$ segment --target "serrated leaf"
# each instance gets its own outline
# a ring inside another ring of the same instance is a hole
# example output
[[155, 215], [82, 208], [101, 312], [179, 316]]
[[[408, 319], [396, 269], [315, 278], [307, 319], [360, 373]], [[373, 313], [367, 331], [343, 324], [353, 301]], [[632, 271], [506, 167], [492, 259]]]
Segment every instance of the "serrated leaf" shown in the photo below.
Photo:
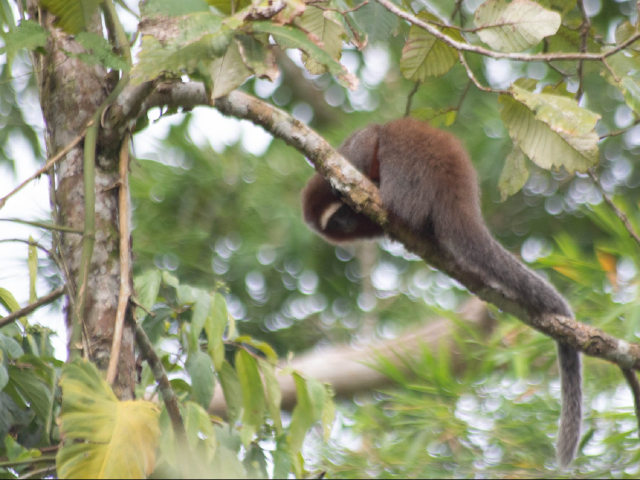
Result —
[[559, 29], [561, 22], [561, 17], [558, 13], [545, 9], [533, 1], [527, 0], [513, 0], [509, 3], [505, 0], [488, 0], [477, 9], [474, 16], [476, 26], [481, 29], [477, 32], [481, 39], [493, 49], [503, 52], [519, 52], [538, 44], [544, 38], [555, 34]]
[[[134, 284], [136, 295], [136, 299], [140, 304], [145, 309], [150, 311], [157, 299], [161, 282], [161, 273], [157, 270], [149, 270], [144, 273], [134, 278]], [[138, 308], [136, 315], [138, 317], [145, 315], [143, 308]]]
[[38, 263], [37, 250], [34, 239], [31, 235], [29, 238], [28, 257], [29, 283], [29, 303], [35, 302], [37, 298], [36, 286]]
[[223, 56], [215, 59], [210, 65], [208, 70], [213, 82], [213, 88], [211, 94], [212, 100], [226, 95], [244, 83], [245, 80], [254, 73], [247, 68], [240, 54], [239, 48], [237, 42], [232, 42], [227, 49]]
[[58, 17], [57, 25], [70, 34], [76, 34], [86, 29], [87, 25], [89, 25], [99, 6], [103, 0], [41, 0], [40, 4], [45, 8]]
[[622, 93], [626, 103], [636, 114], [640, 114], [640, 59], [635, 55], [629, 55], [624, 52], [619, 52], [607, 58], [609, 66], [617, 78], [617, 80], [608, 70], [601, 73], [609, 83], [617, 88]]
[[263, 423], [266, 404], [264, 390], [256, 360], [247, 352], [243, 349], [238, 349], [236, 356], [236, 369], [242, 392], [243, 402], [242, 429], [241, 436], [245, 449], [253, 441], [253, 437], [259, 430]]
[[[313, 34], [322, 44], [322, 49], [330, 55], [334, 60], [339, 61], [342, 53], [342, 41], [346, 36], [339, 14], [333, 11], [326, 11], [313, 6], [307, 6], [302, 16], [296, 20], [296, 25], [300, 26], [303, 31]], [[319, 75], [327, 72], [328, 68], [324, 65], [316, 61], [304, 52], [302, 59], [308, 71], [313, 74]]]
[[85, 49], [87, 53], [74, 53], [68, 52], [68, 55], [78, 58], [88, 65], [101, 65], [111, 69], [123, 71], [129, 71], [130, 67], [127, 63], [125, 59], [114, 53], [112, 46], [103, 36], [87, 32], [82, 32], [75, 36], [77, 42]]
[[327, 71], [336, 77], [339, 83], [344, 86], [353, 90], [357, 89], [358, 82], [357, 78], [348, 72], [340, 63], [336, 61], [326, 52], [307, 37], [304, 33], [297, 29], [289, 26], [279, 26], [269, 22], [260, 21], [251, 23], [254, 32], [259, 33], [264, 33], [272, 35], [275, 41], [283, 48], [295, 48], [299, 49], [305, 53], [315, 61], [327, 67]]
[[142, 478], [147, 476], [154, 470], [159, 432], [158, 422], [159, 410], [157, 406], [150, 402], [139, 400], [122, 402], [117, 399], [94, 365], [79, 359], [63, 366], [60, 384], [62, 391], [62, 407], [60, 417], [60, 429], [66, 441], [56, 456], [57, 471], [59, 478]]
[[4, 46], [0, 48], [0, 55], [5, 53], [10, 56], [22, 49], [33, 50], [46, 44], [49, 33], [42, 28], [37, 22], [30, 20], [23, 20], [17, 28], [3, 35]]
[[[207, 0], [207, 3], [215, 8], [222, 13], [226, 15], [232, 15], [232, 10], [231, 6], [232, 0]], [[250, 0], [233, 0], [235, 7], [235, 12], [237, 12], [252, 4]]]
[[564, 97], [546, 94], [534, 94], [512, 85], [513, 98], [503, 94], [499, 100], [503, 105], [501, 117], [508, 128], [511, 138], [533, 162], [546, 169], [558, 169], [563, 166], [570, 173], [577, 171], [583, 172], [598, 162], [598, 136], [594, 130], [599, 115], [582, 108], [574, 100]]
[[283, 432], [281, 418], [281, 400], [282, 398], [281, 389], [275, 374], [275, 366], [272, 364], [260, 358], [258, 361], [265, 383], [267, 408], [274, 424], [276, 435], [280, 435]]
[[510, 196], [518, 192], [525, 184], [529, 177], [529, 171], [526, 164], [526, 156], [519, 147], [514, 146], [513, 150], [507, 157], [499, 180], [498, 187], [501, 197], [501, 201], [505, 201]]
[[265, 35], [264, 43], [253, 37], [245, 35], [237, 35], [236, 40], [240, 54], [246, 66], [259, 78], [266, 78], [273, 82], [279, 77], [279, 69], [275, 59], [275, 54], [268, 43], [268, 39]]
[[228, 315], [226, 301], [221, 294], [215, 293], [212, 297], [210, 310], [206, 320], [204, 326], [208, 341], [208, 350], [217, 371], [221, 369], [224, 359], [224, 344], [223, 337], [224, 331], [227, 325]]
[[[403, 49], [400, 65], [403, 76], [412, 81], [423, 81], [429, 76], [439, 77], [447, 73], [458, 61], [458, 52], [423, 29], [412, 24], [407, 40]], [[447, 28], [439, 29], [445, 34], [457, 41], [464, 41], [458, 30]], [[424, 21], [437, 21], [438, 19], [433, 15], [422, 11], [417, 17]]]
[[194, 400], [204, 408], [208, 408], [213, 397], [215, 382], [215, 378], [213, 370], [213, 364], [211, 358], [205, 353], [199, 350], [190, 353], [187, 359], [185, 367], [191, 379], [192, 392]]
[[222, 366], [218, 371], [219, 379], [227, 407], [227, 417], [230, 424], [234, 425], [240, 415], [243, 403], [242, 396], [242, 389], [236, 372], [230, 364], [225, 360]]

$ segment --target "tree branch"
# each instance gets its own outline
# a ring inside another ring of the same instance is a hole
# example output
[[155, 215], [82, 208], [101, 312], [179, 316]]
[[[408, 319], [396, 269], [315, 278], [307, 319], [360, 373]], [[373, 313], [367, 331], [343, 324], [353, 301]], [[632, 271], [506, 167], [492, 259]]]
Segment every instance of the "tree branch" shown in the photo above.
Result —
[[[392, 238], [403, 244], [407, 250], [421, 257], [424, 261], [452, 277], [482, 299], [515, 316], [528, 325], [550, 337], [588, 355], [604, 359], [626, 368], [640, 370], [640, 345], [630, 343], [607, 334], [599, 329], [560, 315], [530, 316], [523, 307], [519, 305], [516, 298], [485, 284], [477, 274], [463, 269], [450, 254], [418, 237], [396, 219], [388, 218], [377, 187], [334, 150], [324, 139], [308, 127], [284, 112], [262, 101], [243, 93], [236, 91], [215, 101], [215, 107], [223, 114], [251, 121], [298, 150], [314, 164], [318, 172], [328, 178], [334, 188], [344, 195], [344, 199], [352, 208], [367, 215], [386, 230]], [[202, 84], [166, 84], [147, 99], [146, 108], [164, 105], [188, 108], [208, 104]]]
[[626, 41], [612, 49], [601, 54], [579, 53], [546, 53], [538, 54], [506, 53], [493, 51], [485, 48], [456, 41], [447, 35], [441, 32], [439, 28], [424, 21], [419, 19], [415, 16], [400, 9], [389, 0], [375, 0], [381, 5], [392, 13], [414, 25], [422, 28], [446, 44], [460, 51], [467, 51], [498, 59], [507, 59], [521, 61], [542, 61], [567, 60], [600, 61], [622, 50], [631, 44], [640, 39], [640, 33], [635, 33]]
[[31, 313], [42, 306], [52, 303], [65, 293], [65, 285], [59, 287], [43, 297], [40, 298], [33, 303], [8, 315], [0, 319], [0, 328], [1, 328], [9, 324], [22, 317]]

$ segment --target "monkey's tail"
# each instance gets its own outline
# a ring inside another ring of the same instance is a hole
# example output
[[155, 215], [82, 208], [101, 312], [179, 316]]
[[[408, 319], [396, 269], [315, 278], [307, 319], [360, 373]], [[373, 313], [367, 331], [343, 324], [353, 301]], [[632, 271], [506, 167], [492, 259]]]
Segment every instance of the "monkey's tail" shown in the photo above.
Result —
[[582, 369], [580, 353], [574, 349], [558, 342], [558, 358], [561, 381], [561, 392], [562, 400], [561, 413], [558, 437], [556, 446], [558, 462], [563, 469], [567, 468], [575, 456], [580, 438], [581, 432], [582, 408], [582, 385], [581, 373]]
[[[484, 225], [469, 219], [455, 231], [455, 241], [451, 240], [447, 244], [456, 258], [463, 259], [462, 264], [483, 278], [486, 284], [498, 289], [507, 297], [526, 309], [530, 315], [557, 314], [573, 318], [573, 314], [568, 304], [552, 285], [528, 268], [502, 247], [491, 235]], [[557, 458], [561, 467], [566, 468], [572, 461], [576, 453], [580, 437], [582, 417], [582, 386], [580, 353], [571, 347], [558, 342], [558, 358], [561, 381], [562, 406], [557, 445]]]

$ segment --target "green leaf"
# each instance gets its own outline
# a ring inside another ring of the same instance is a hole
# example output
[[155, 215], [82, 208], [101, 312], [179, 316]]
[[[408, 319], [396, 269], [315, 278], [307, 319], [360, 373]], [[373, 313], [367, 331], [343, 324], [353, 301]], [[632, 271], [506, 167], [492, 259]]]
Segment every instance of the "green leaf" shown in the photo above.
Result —
[[254, 434], [258, 432], [263, 423], [266, 404], [264, 390], [256, 360], [247, 352], [243, 349], [238, 349], [236, 356], [236, 368], [242, 391], [243, 404], [242, 429], [241, 436], [245, 449], [253, 440]]
[[499, 99], [503, 106], [501, 117], [508, 129], [512, 139], [533, 162], [546, 169], [558, 169], [563, 166], [570, 174], [576, 171], [584, 172], [599, 161], [598, 145], [598, 136], [594, 129], [599, 115], [581, 107], [573, 100], [562, 96], [531, 93], [512, 84], [513, 98], [503, 94]]
[[[231, 6], [231, 0], [207, 0], [207, 3], [215, 8], [222, 13], [226, 15], [231, 15], [232, 11]], [[233, 0], [235, 7], [235, 12], [237, 12], [252, 4], [250, 0]]]
[[287, 439], [285, 435], [280, 435], [277, 440], [277, 446], [276, 450], [272, 452], [272, 456], [274, 465], [273, 479], [288, 478], [291, 467], [291, 455]]
[[313, 426], [315, 414], [313, 403], [307, 387], [307, 382], [299, 373], [292, 373], [296, 387], [297, 403], [292, 414], [292, 420], [289, 428], [290, 436], [289, 440], [290, 456], [296, 469], [296, 474], [299, 478], [302, 472], [299, 471], [301, 467], [297, 457], [301, 450], [304, 439], [309, 429]]
[[433, 126], [437, 128], [451, 126], [456, 120], [458, 111], [449, 108], [436, 110], [428, 107], [411, 110], [411, 116], [416, 118], [427, 121]]
[[[150, 311], [157, 299], [161, 282], [161, 273], [157, 270], [148, 270], [144, 273], [134, 278], [134, 285], [136, 293], [136, 298], [140, 305], [145, 309]], [[137, 317], [141, 317], [145, 315], [144, 309], [138, 307], [136, 315]]]
[[501, 201], [505, 201], [510, 196], [518, 192], [524, 185], [529, 177], [529, 171], [526, 164], [526, 156], [519, 147], [515, 146], [512, 151], [505, 160], [505, 164], [499, 179], [498, 186], [501, 197]]
[[[447, 73], [458, 61], [457, 51], [423, 29], [412, 24], [400, 61], [400, 66], [403, 76], [412, 81], [423, 81], [429, 76], [439, 77]], [[449, 28], [439, 29], [453, 39], [460, 42], [464, 41], [457, 30]], [[417, 17], [424, 21], [438, 21], [436, 16], [422, 11]]]
[[12, 427], [17, 426], [24, 426], [28, 425], [33, 417], [33, 413], [24, 409], [20, 408], [6, 390], [4, 391], [0, 391], [0, 438], [4, 438]]
[[399, 28], [399, 20], [397, 16], [390, 12], [376, 1], [369, 1], [367, 5], [357, 9], [353, 14], [356, 21], [362, 30], [366, 32], [370, 43], [374, 43], [379, 41], [388, 42], [393, 33]]
[[34, 412], [43, 422], [47, 422], [52, 407], [53, 395], [49, 384], [44, 382], [40, 375], [34, 371], [34, 367], [25, 367], [20, 368], [10, 364], [8, 371], [10, 379], [8, 383], [12, 383], [30, 405]]
[[609, 83], [617, 88], [623, 95], [626, 103], [636, 114], [640, 114], [640, 59], [635, 55], [629, 55], [624, 52], [620, 52], [610, 56], [607, 60], [609, 66], [617, 78], [617, 80], [608, 70], [601, 73]]
[[[174, 0], [148, 0], [140, 4], [141, 17], [167, 16], [180, 16], [198, 12], [208, 12], [209, 10], [207, 3], [203, 0], [182, 0], [178, 1]], [[230, 0], [222, 0], [226, 1]]]
[[340, 84], [353, 90], [357, 88], [358, 82], [357, 78], [351, 74], [338, 62], [333, 59], [330, 54], [326, 52], [307, 37], [304, 33], [297, 29], [289, 26], [279, 26], [269, 22], [260, 21], [251, 23], [254, 32], [259, 33], [264, 33], [272, 35], [275, 41], [283, 48], [297, 48], [301, 50], [316, 62], [326, 67], [328, 72], [335, 76]]
[[1, 287], [0, 288], [0, 304], [6, 308], [9, 313], [11, 313], [20, 309], [20, 306], [13, 295], [7, 290]]
[[267, 408], [274, 424], [276, 435], [280, 435], [283, 432], [281, 418], [281, 397], [282, 399], [281, 389], [275, 374], [275, 367], [273, 364], [259, 358], [258, 362], [265, 382]]
[[155, 465], [156, 447], [160, 431], [158, 425], [159, 408], [152, 403], [140, 400], [118, 401], [108, 385], [92, 363], [77, 360], [63, 366], [60, 382], [62, 390], [62, 408], [60, 416], [60, 429], [66, 441], [58, 453], [56, 459], [58, 478], [144, 478], [152, 472]]
[[5, 53], [11, 56], [21, 49], [34, 50], [39, 47], [45, 46], [49, 35], [37, 22], [30, 20], [23, 20], [17, 28], [3, 35], [5, 45], [0, 48], [0, 55]]
[[[329, 54], [333, 60], [339, 61], [341, 56], [343, 39], [346, 39], [346, 33], [343, 27], [340, 16], [337, 12], [326, 10], [311, 6], [307, 6], [302, 16], [296, 20], [296, 25], [300, 26], [303, 31], [313, 34], [323, 45], [323, 50]], [[307, 69], [310, 73], [319, 75], [327, 72], [328, 68], [324, 65], [316, 61], [306, 53], [303, 53], [302, 59]]]
[[243, 402], [242, 388], [236, 372], [230, 364], [225, 360], [218, 372], [220, 382], [227, 407], [227, 417], [230, 424], [234, 425], [241, 413]]
[[240, 53], [237, 42], [231, 42], [224, 55], [214, 60], [209, 66], [208, 70], [213, 82], [213, 89], [211, 93], [212, 100], [226, 95], [241, 85], [253, 72], [247, 68]]
[[212, 298], [211, 306], [208, 317], [205, 322], [204, 327], [208, 340], [208, 350], [214, 364], [216, 371], [221, 369], [224, 359], [224, 344], [223, 337], [224, 331], [227, 325], [228, 317], [228, 313], [225, 299], [221, 294], [215, 293]]
[[264, 353], [270, 363], [274, 365], [277, 363], [278, 357], [276, 353], [273, 349], [268, 343], [264, 342], [254, 339], [250, 336], [242, 335], [235, 338], [236, 343], [241, 343], [249, 345]]
[[213, 425], [206, 410], [199, 405], [193, 402], [186, 402], [185, 407], [184, 420], [187, 437], [191, 450], [195, 453], [199, 460], [207, 464], [211, 462], [215, 456], [217, 443]]
[[520, 52], [537, 44], [544, 38], [555, 34], [559, 29], [561, 22], [561, 17], [558, 13], [545, 9], [533, 1], [527, 0], [513, 0], [509, 3], [505, 0], [488, 0], [477, 9], [474, 16], [476, 26], [480, 29], [477, 33], [484, 42], [494, 49], [503, 52]]
[[267, 465], [266, 458], [262, 449], [257, 444], [251, 444], [248, 450], [243, 461], [247, 474], [247, 478], [258, 479], [268, 479]]
[[323, 406], [322, 411], [321, 417], [323, 429], [323, 437], [325, 442], [329, 441], [331, 434], [332, 428], [335, 420], [336, 414], [336, 410], [335, 405], [332, 399], [332, 394], [327, 393], [327, 397]]
[[191, 336], [193, 345], [197, 346], [199, 338], [211, 309], [212, 295], [202, 290], [196, 290], [195, 295], [195, 302], [192, 308], [193, 311], [191, 321]]
[[37, 248], [34, 240], [32, 236], [29, 237], [28, 258], [28, 265], [30, 285], [29, 292], [29, 303], [35, 302], [37, 298], [36, 285], [38, 265]]
[[72, 34], [76, 34], [86, 29], [87, 25], [89, 25], [102, 0], [41, 0], [41, 5], [59, 18], [57, 24], [68, 33]]
[[18, 342], [13, 338], [7, 335], [0, 334], [0, 351], [4, 352], [5, 356], [10, 359], [16, 359], [24, 355], [24, 351]]
[[211, 358], [205, 353], [199, 350], [189, 354], [185, 366], [187, 371], [191, 378], [192, 392], [195, 401], [206, 409], [210, 404], [213, 397], [215, 382], [215, 378], [213, 370], [213, 364]]
[[127, 63], [125, 59], [114, 53], [112, 46], [103, 36], [87, 32], [82, 32], [76, 35], [76, 40], [88, 53], [83, 53], [73, 54], [69, 52], [70, 56], [76, 57], [88, 65], [101, 65], [111, 69], [123, 71], [129, 71], [130, 67]]
[[0, 364], [0, 391], [4, 389], [4, 388], [7, 384], [9, 380], [9, 374], [7, 369], [6, 366], [1, 363]]
[[278, 66], [275, 61], [275, 54], [268, 42], [268, 37], [264, 36], [263, 42], [251, 36], [243, 35], [237, 35], [236, 41], [239, 48], [239, 52], [246, 66], [259, 78], [266, 78], [271, 81], [275, 81], [279, 74]]

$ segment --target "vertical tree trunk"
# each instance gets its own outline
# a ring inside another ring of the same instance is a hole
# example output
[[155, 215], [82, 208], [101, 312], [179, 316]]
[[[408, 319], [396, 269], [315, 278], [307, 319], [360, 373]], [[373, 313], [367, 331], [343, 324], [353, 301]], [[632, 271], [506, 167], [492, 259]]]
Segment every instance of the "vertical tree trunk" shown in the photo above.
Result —
[[[89, 66], [76, 58], [68, 57], [65, 52], [79, 53], [84, 50], [70, 36], [54, 26], [52, 15], [42, 10], [38, 12], [37, 0], [28, 0], [28, 10], [32, 19], [37, 20], [40, 12], [40, 24], [51, 33], [44, 55], [34, 55], [34, 68], [38, 77], [41, 104], [46, 125], [46, 138], [48, 154], [52, 156], [84, 131], [85, 126], [116, 83], [102, 66]], [[95, 194], [96, 202], [96, 239], [90, 269], [83, 317], [90, 357], [100, 369], [106, 370], [110, 355], [119, 290], [118, 175], [118, 142], [103, 144], [99, 139], [96, 154]], [[84, 224], [83, 142], [73, 149], [56, 166], [54, 222], [81, 230]], [[131, 324], [126, 324], [120, 354], [118, 374], [113, 386], [116, 394], [123, 399], [133, 398], [135, 381], [134, 333]], [[57, 247], [65, 265], [65, 278], [76, 292], [83, 236], [71, 233], [63, 233], [53, 237], [60, 239]], [[67, 331], [71, 330], [73, 298], [68, 298], [66, 310]], [[102, 22], [97, 14], [90, 30], [102, 35]]]

